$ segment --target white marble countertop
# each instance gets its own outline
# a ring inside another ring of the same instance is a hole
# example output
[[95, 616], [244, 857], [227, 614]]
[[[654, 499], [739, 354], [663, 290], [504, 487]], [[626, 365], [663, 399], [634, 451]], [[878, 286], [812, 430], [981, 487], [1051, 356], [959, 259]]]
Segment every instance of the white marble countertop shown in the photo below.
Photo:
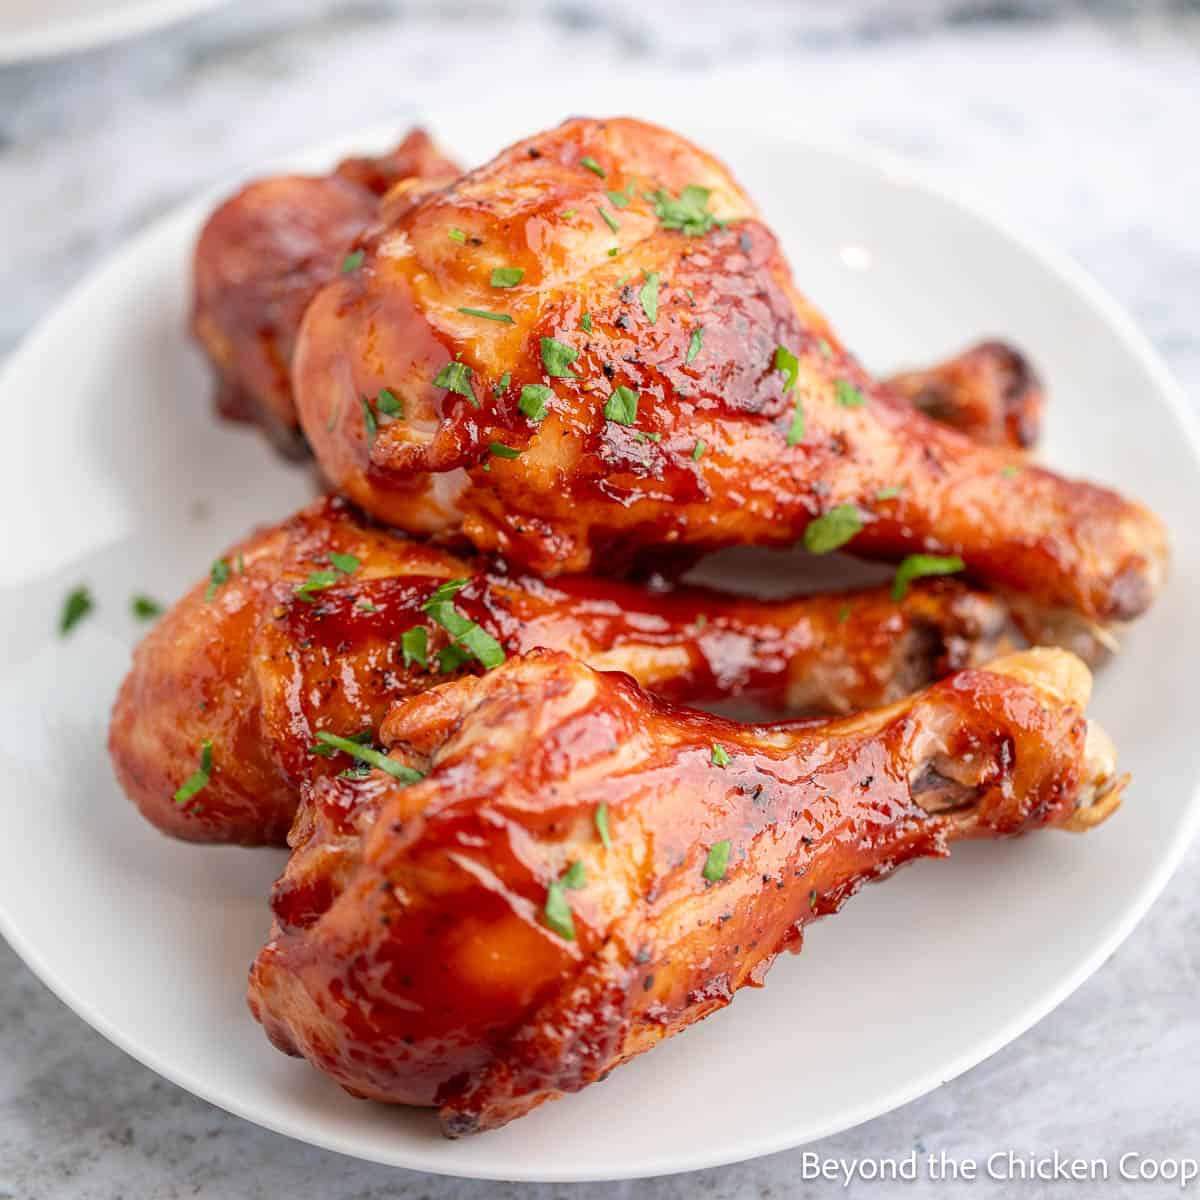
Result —
[[[0, 69], [0, 356], [9, 351], [56, 299], [123, 240], [222, 174], [354, 128], [407, 117], [445, 99], [498, 103], [513, 80], [545, 88], [551, 117], [570, 111], [573, 85], [611, 79], [613, 109], [635, 110], [639, 78], [677, 79], [680, 90], [721, 87], [732, 104], [787, 104], [809, 125], [885, 147], [987, 197], [1076, 256], [1133, 313], [1194, 399], [1200, 396], [1200, 148], [1200, 7], [1193, 1], [1106, 4], [924, 0], [807, 4], [695, 1], [682, 7], [623, 0], [522, 4], [477, 0], [445, 4], [265, 0], [231, 7], [127, 44], [54, 62]], [[442, 1179], [355, 1162], [267, 1133], [190, 1096], [127, 1058], [55, 1000], [0, 942], [0, 1197], [252, 1197], [294, 1194], [344, 1200], [372, 1197], [639, 1196], [807, 1196], [840, 1191], [840, 1184], [802, 1182], [800, 1152], [653, 1182], [535, 1187]], [[1117, 1158], [1118, 1152], [1200, 1157], [1200, 849], [1195, 846], [1165, 894], [1114, 958], [1053, 1014], [994, 1057], [925, 1098], [816, 1147], [825, 1157], [902, 1156], [914, 1148], [983, 1160], [995, 1150]], [[1023, 1184], [1025, 1196], [1178, 1194], [1177, 1184]], [[983, 1180], [964, 1186], [980, 1198], [1013, 1194], [1017, 1187]], [[945, 1195], [946, 1185], [924, 1179], [903, 1186], [915, 1197]], [[886, 1194], [886, 1184], [854, 1183], [849, 1195]]]

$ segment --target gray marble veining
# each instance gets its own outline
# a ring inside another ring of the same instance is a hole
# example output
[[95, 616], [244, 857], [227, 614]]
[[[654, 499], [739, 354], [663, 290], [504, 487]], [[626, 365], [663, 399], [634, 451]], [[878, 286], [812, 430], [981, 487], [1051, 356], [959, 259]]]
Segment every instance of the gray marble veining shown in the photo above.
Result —
[[[639, 78], [677, 79], [679, 88], [721, 87], [732, 104], [790, 104], [810, 124], [882, 146], [988, 197], [1077, 257], [1131, 310], [1194, 399], [1200, 396], [1200, 232], [1200, 7], [1193, 3], [910, 3], [649, 5], [635, 0], [525, 4], [465, 0], [451, 5], [266, 1], [232, 6], [143, 39], [59, 61], [0, 70], [0, 354], [6, 353], [64, 291], [130, 235], [224, 173], [361, 125], [405, 117], [439, 98], [470, 98], [486, 62], [487, 103], [534, 77], [563, 112], [580, 81], [611, 80], [613, 108], [635, 109]], [[800, 1180], [800, 1152], [654, 1182], [568, 1187], [473, 1183], [375, 1167], [299, 1145], [222, 1113], [147, 1072], [74, 1017], [0, 945], [0, 1197], [196, 1197], [236, 1199], [294, 1194], [349, 1200], [372, 1197], [649, 1196], [654, 1198], [830, 1195], [840, 1185]], [[914, 1148], [982, 1159], [997, 1149], [1110, 1157], [1124, 1150], [1200, 1157], [1200, 851], [1195, 847], [1158, 904], [1118, 953], [1055, 1013], [991, 1059], [921, 1100], [818, 1146], [827, 1157], [902, 1156]], [[1026, 1196], [1175, 1194], [1173, 1186], [1113, 1182], [1107, 1185], [1023, 1184]], [[981, 1198], [1013, 1194], [1012, 1185], [982, 1181], [968, 1186]], [[945, 1195], [945, 1186], [925, 1179], [905, 1186], [916, 1197]], [[885, 1185], [854, 1183], [849, 1195], [885, 1194]]]

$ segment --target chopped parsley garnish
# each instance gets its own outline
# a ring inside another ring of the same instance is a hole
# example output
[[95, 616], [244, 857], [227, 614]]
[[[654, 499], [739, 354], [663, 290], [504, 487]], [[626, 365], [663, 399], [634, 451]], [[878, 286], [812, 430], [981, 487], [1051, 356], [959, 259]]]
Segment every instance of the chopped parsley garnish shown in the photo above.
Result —
[[572, 347], [549, 337], [541, 337], [540, 344], [542, 361], [548, 375], [552, 377], [571, 378], [579, 378], [568, 368], [578, 357], [579, 352]]
[[833, 357], [833, 351], [829, 342], [824, 338], [819, 338], [817, 342], [818, 349], [822, 356], [828, 359]]
[[471, 659], [469, 653], [459, 645], [452, 643], [438, 650], [437, 657], [440, 674], [451, 674]]
[[316, 570], [311, 572], [307, 579], [295, 588], [295, 594], [297, 598], [307, 603], [315, 603], [313, 593], [325, 590], [337, 583], [339, 576], [338, 572], [333, 570]]
[[876, 493], [874, 498], [876, 502], [881, 502], [897, 498], [901, 495], [904, 489], [903, 485], [896, 485], [882, 489]]
[[607, 252], [608, 257], [616, 257], [620, 252], [619, 246], [610, 248]]
[[489, 443], [488, 450], [495, 457], [506, 459], [517, 459], [520, 455], [521, 451], [506, 445], [502, 443], [493, 441]]
[[211, 565], [209, 575], [209, 582], [206, 588], [204, 596], [205, 601], [211, 601], [218, 589], [230, 580], [231, 568], [229, 562], [224, 559], [217, 559]]
[[64, 636], [72, 630], [74, 626], [93, 610], [94, 604], [89, 591], [86, 586], [81, 586], [72, 590], [65, 598], [59, 622], [59, 633]]
[[[795, 388], [798, 379], [799, 365], [798, 357], [784, 346], [780, 345], [776, 348], [773, 360], [773, 368], [784, 375], [784, 394]], [[802, 396], [797, 394], [794, 405], [792, 420], [786, 439], [787, 446], [794, 446], [803, 439], [805, 431], [805, 417]]]
[[326, 432], [331, 432], [336, 426], [340, 410], [341, 398], [337, 398], [331, 407], [325, 426]]
[[364, 425], [369, 445], [373, 445], [377, 435], [378, 425], [376, 417], [366, 396], [359, 396], [363, 414]]
[[209, 784], [212, 772], [213, 750], [211, 739], [204, 739], [201, 744], [199, 768], [174, 792], [173, 800], [176, 805], [182, 805], [187, 803]]
[[685, 365], [689, 365], [696, 359], [702, 348], [704, 331], [703, 327], [697, 326], [692, 332], [685, 360]]
[[605, 193], [615, 208], [620, 209], [626, 208], [630, 202], [632, 197], [623, 192], [610, 190]]
[[1020, 473], [1022, 469], [1021, 465], [1014, 464], [1009, 464], [1002, 469], [1001, 474], [1003, 478], [1010, 478], [1014, 477]]
[[721, 881], [726, 874], [731, 847], [731, 842], [726, 839], [713, 844], [710, 849], [702, 872], [703, 878], [711, 882]]
[[816, 889], [811, 889], [809, 898], [810, 902], [810, 909], [816, 912], [818, 895]]
[[604, 407], [604, 416], [609, 420], [625, 425], [631, 425], [637, 420], [638, 402], [638, 392], [621, 384], [611, 394]]
[[639, 299], [643, 310], [647, 318], [652, 324], [656, 323], [658, 312], [659, 286], [659, 272], [648, 272], [644, 284], [639, 293]]
[[852, 610], [852, 605], [849, 603], [845, 603], [839, 607], [837, 615], [837, 624], [844, 624], [850, 617]]
[[365, 612], [372, 613], [379, 611], [377, 606], [369, 600], [359, 597], [355, 602], [355, 607]]
[[805, 549], [814, 554], [825, 554], [836, 550], [847, 543], [863, 529], [863, 521], [859, 511], [853, 504], [840, 504], [809, 522], [803, 534], [803, 542]]
[[730, 765], [731, 759], [727, 751], [719, 745], [714, 743], [711, 748], [711, 760], [714, 765], [723, 768]]
[[547, 926], [565, 940], [575, 940], [575, 932], [570, 905], [566, 897], [563, 882], [554, 879], [549, 885], [543, 912]]
[[511, 315], [504, 313], [500, 313], [488, 310], [466, 307], [460, 307], [456, 310], [463, 314], [497, 322], [511, 324], [515, 322]]
[[835, 383], [835, 394], [837, 403], [843, 407], [852, 408], [863, 407], [867, 402], [866, 397], [849, 381], [838, 378]]
[[475, 396], [470, 380], [472, 371], [470, 367], [460, 362], [452, 361], [443, 367], [433, 381], [434, 385], [463, 396], [469, 400], [475, 408], [479, 408], [479, 403]]
[[697, 439], [694, 447], [691, 456], [694, 461], [699, 461], [704, 455], [707, 449], [707, 443], [702, 439]]
[[451, 227], [448, 232], [448, 236], [453, 240], [460, 243], [466, 243], [466, 235], [462, 230], [455, 227]]
[[897, 568], [892, 587], [892, 599], [898, 602], [904, 598], [912, 581], [922, 577], [951, 574], [962, 571], [965, 567], [963, 559], [956, 555], [947, 556], [927, 554], [912, 554], [903, 559]]
[[[338, 752], [333, 746], [319, 742], [307, 748], [310, 754], [329, 759], [334, 758]], [[374, 730], [369, 727], [354, 734], [346, 735], [349, 740], [361, 745], [373, 743], [374, 737]]]
[[415, 626], [405, 631], [400, 638], [404, 667], [411, 667], [414, 663], [423, 668], [428, 668], [428, 629], [424, 626]]
[[493, 388], [493, 395], [498, 397], [502, 393], [507, 390], [511, 382], [511, 372], [506, 371]]
[[150, 597], [143, 594], [138, 594], [131, 597], [131, 609], [133, 616], [140, 620], [150, 620], [162, 614], [163, 608], [159, 603]]
[[336, 552], [330, 552], [327, 556], [329, 562], [340, 572], [347, 575], [351, 575], [359, 569], [361, 561], [356, 555]]
[[586, 886], [586, 870], [584, 864], [581, 860], [574, 860], [560, 878], [564, 887], [571, 890], [579, 890]]
[[604, 178], [606, 174], [604, 170], [592, 156], [586, 156], [580, 159], [579, 165], [594, 173], [601, 178]]
[[357, 270], [362, 264], [364, 260], [364, 250], [358, 249], [346, 255], [341, 264], [341, 273], [346, 274]]
[[661, 432], [650, 432], [638, 430], [634, 432], [634, 437], [640, 442], [660, 443], [662, 437]]
[[601, 841], [606, 850], [611, 848], [611, 838], [608, 814], [608, 807], [606, 803], [601, 803], [597, 808], [594, 815], [594, 822]]
[[453, 596], [470, 581], [461, 578], [441, 585], [424, 605], [424, 611], [450, 634], [454, 644], [467, 656], [476, 659], [487, 669], [497, 667], [505, 661], [506, 656], [501, 644], [476, 622], [466, 617], [454, 607]]
[[553, 394], [552, 390], [548, 385], [534, 384], [526, 384], [522, 388], [518, 404], [519, 410], [534, 422], [540, 422], [546, 415], [548, 402]]
[[664, 228], [680, 231], [687, 236], [699, 236], [709, 232], [715, 221], [714, 215], [706, 210], [711, 190], [695, 185], [687, 185], [677, 198], [672, 198], [667, 191], [660, 189], [652, 197], [656, 215]]
[[563, 219], [570, 219], [577, 214], [577, 210], [573, 209], [568, 209], [563, 211], [560, 215]]
[[379, 768], [403, 784], [414, 784], [425, 778], [422, 773], [404, 764], [394, 761], [380, 751], [351, 739], [320, 730], [315, 735], [317, 742], [344, 753], [371, 767]]
[[620, 225], [616, 218], [603, 207], [598, 205], [597, 210], [599, 214], [612, 232], [617, 233], [620, 229]]
[[377, 398], [376, 405], [379, 412], [387, 416], [395, 418], [402, 418], [404, 414], [403, 404], [399, 397], [389, 388], [384, 388], [379, 391]]
[[591, 333], [593, 328], [591, 315], [590, 312], [583, 313], [580, 321], [581, 327], [584, 332]]
[[492, 270], [490, 280], [491, 287], [504, 289], [517, 286], [522, 280], [524, 273], [524, 269], [511, 267], [497, 267]]

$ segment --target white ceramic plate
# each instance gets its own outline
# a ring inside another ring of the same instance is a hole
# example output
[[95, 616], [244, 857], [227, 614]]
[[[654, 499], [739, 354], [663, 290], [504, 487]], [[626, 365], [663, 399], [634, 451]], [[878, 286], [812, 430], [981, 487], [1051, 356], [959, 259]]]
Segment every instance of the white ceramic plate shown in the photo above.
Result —
[[[267, 888], [283, 862], [280, 853], [191, 847], [166, 840], [142, 822], [113, 783], [104, 747], [107, 713], [138, 629], [126, 614], [133, 591], [176, 597], [227, 543], [256, 523], [283, 518], [311, 493], [308, 474], [279, 462], [253, 432], [211, 418], [207, 375], [184, 335], [190, 245], [212, 197], [156, 226], [75, 291], [19, 352], [1, 378], [0, 507], [6, 514], [5, 576], [11, 585], [0, 597], [0, 756], [5, 836], [0, 839], [0, 913], [4, 933], [35, 971], [86, 1020], [148, 1066], [212, 1102], [287, 1135], [364, 1158], [436, 1172], [523, 1180], [631, 1177], [691, 1169], [780, 1150], [858, 1123], [924, 1093], [993, 1052], [1052, 1009], [1112, 952], [1163, 886], [1198, 820], [1200, 756], [1191, 704], [1200, 639], [1193, 598], [1200, 590], [1194, 511], [1200, 485], [1195, 427], [1159, 358], [1099, 289], [1063, 259], [885, 161], [804, 141], [759, 116], [752, 129], [699, 124], [655, 109], [731, 163], [783, 238], [802, 288], [817, 299], [862, 358], [879, 369], [931, 360], [985, 334], [1004, 334], [1028, 350], [1049, 379], [1052, 396], [1044, 457], [1058, 467], [1122, 486], [1163, 513], [1175, 537], [1171, 585], [1100, 681], [1093, 710], [1115, 736], [1136, 780], [1118, 817], [1087, 838], [1049, 833], [1010, 843], [961, 847], [949, 863], [924, 863], [865, 893], [810, 933], [804, 955], [777, 963], [765, 987], [593, 1087], [497, 1132], [453, 1143], [440, 1139], [431, 1114], [356, 1102], [311, 1069], [272, 1050], [243, 1004], [244, 973], [268, 926]], [[556, 117], [544, 107], [514, 105], [492, 114], [445, 114], [428, 121], [446, 147], [471, 163]], [[52, 630], [64, 592], [86, 579], [99, 609], [64, 642]], [[387, 143], [391, 128], [307, 156], [300, 165], [319, 169], [342, 151]]]
[[0, 63], [20, 61], [84, 50], [149, 31], [196, 14], [216, 5], [224, 0], [0, 0]]

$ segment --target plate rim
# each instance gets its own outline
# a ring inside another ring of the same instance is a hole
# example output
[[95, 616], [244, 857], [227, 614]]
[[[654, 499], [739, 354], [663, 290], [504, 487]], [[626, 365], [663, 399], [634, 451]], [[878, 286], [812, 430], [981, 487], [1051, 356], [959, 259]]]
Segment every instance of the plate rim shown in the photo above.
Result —
[[[43, 985], [87, 1024], [140, 1064], [201, 1099], [248, 1122], [297, 1141], [363, 1161], [453, 1177], [520, 1182], [574, 1183], [656, 1177], [738, 1163], [802, 1146], [858, 1126], [905, 1105], [976, 1066], [1033, 1027], [1078, 989], [1123, 943], [1164, 890], [1200, 829], [1200, 774], [1192, 780], [1178, 831], [1131, 903], [1074, 970], [965, 1051], [892, 1089], [799, 1134], [784, 1127], [738, 1145], [684, 1155], [678, 1152], [651, 1163], [616, 1164], [605, 1172], [488, 1166], [486, 1156], [477, 1164], [440, 1164], [435, 1151], [406, 1148], [396, 1155], [354, 1144], [352, 1138], [315, 1132], [295, 1121], [261, 1113], [132, 1043], [75, 989], [60, 982], [38, 948], [21, 934], [0, 904], [0, 933]], [[1200, 476], [1200, 421], [1158, 350], [1121, 304], [1086, 269], [1039, 232], [1025, 228], [972, 188], [949, 183], [898, 155], [863, 142], [804, 127], [770, 113], [754, 122], [754, 132], [779, 136], [801, 152], [825, 154], [921, 192], [955, 208], [1054, 275], [1113, 332], [1114, 339], [1147, 372], [1185, 436], [1194, 468]], [[255, 167], [233, 172], [176, 206], [120, 246], [84, 276], [24, 336], [0, 369], [0, 395], [21, 358], [37, 353], [43, 340], [52, 341], [54, 326], [95, 289], [104, 290], [108, 280], [160, 238], [169, 238], [173, 229], [193, 221], [232, 186], [257, 174], [306, 168], [307, 161], [385, 143], [406, 120], [400, 116], [393, 124], [378, 123], [301, 147]], [[464, 106], [419, 109], [407, 117], [434, 132], [462, 118]], [[746, 130], [746, 122], [694, 110], [681, 123], [712, 130]], [[658, 121], [664, 106], [656, 99], [647, 105]]]

